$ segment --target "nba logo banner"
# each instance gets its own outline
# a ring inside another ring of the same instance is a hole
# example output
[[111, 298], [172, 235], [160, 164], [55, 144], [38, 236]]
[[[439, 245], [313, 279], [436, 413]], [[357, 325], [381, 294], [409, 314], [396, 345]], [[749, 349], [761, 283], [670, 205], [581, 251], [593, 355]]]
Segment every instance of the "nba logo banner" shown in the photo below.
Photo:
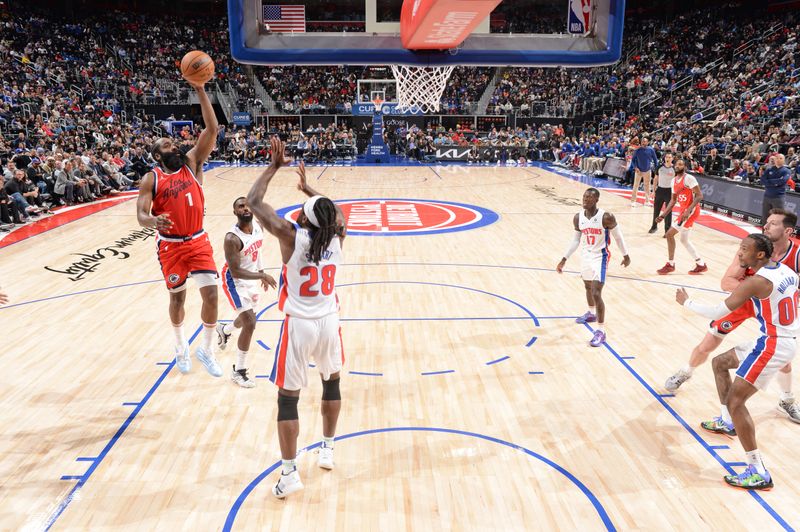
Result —
[[588, 33], [591, 29], [592, 0], [569, 0], [568, 27], [568, 33], [572, 34], [581, 35]]

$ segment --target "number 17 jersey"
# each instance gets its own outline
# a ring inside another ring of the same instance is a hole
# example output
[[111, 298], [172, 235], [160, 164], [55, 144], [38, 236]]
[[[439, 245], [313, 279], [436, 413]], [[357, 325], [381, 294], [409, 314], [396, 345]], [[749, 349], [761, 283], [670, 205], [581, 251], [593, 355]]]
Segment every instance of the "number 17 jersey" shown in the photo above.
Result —
[[343, 257], [340, 238], [335, 235], [327, 249], [323, 251], [319, 264], [312, 262], [310, 257], [311, 233], [306, 229], [299, 227], [296, 231], [294, 252], [288, 262], [283, 266], [280, 278], [279, 299], [279, 309], [288, 316], [310, 319], [317, 319], [338, 312], [339, 304], [335, 289], [335, 277], [337, 268], [342, 262]]

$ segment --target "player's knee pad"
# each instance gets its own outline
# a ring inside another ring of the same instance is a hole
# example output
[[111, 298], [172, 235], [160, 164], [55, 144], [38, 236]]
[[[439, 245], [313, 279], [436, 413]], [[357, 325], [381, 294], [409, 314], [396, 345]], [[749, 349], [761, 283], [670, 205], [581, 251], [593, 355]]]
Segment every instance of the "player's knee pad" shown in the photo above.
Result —
[[278, 393], [278, 414], [277, 421], [290, 421], [298, 419], [298, 411], [297, 407], [299, 400], [299, 396], [288, 396]]
[[323, 390], [322, 399], [324, 401], [330, 401], [341, 400], [340, 385], [340, 378], [337, 378], [326, 381], [322, 381]]

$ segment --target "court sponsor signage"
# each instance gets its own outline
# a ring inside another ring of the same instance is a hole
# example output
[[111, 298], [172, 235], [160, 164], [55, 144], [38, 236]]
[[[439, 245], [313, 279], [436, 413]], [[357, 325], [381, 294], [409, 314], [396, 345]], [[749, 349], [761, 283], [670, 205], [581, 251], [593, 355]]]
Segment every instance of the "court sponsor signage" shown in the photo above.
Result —
[[234, 125], [245, 126], [252, 124], [252, 118], [250, 112], [234, 112], [232, 118], [232, 122]]
[[156, 230], [148, 228], [143, 228], [131, 232], [126, 236], [109, 245], [88, 253], [72, 253], [71, 255], [79, 258], [68, 265], [57, 268], [44, 265], [45, 270], [55, 273], [65, 275], [73, 282], [82, 280], [87, 274], [92, 273], [105, 261], [109, 259], [126, 259], [130, 257], [130, 253], [122, 249], [156, 236]]
[[[735, 218], [749, 222], [760, 223], [761, 212], [764, 195], [764, 189], [751, 186], [741, 182], [731, 181], [725, 178], [694, 174], [703, 193], [703, 206], [716, 208], [718, 212], [729, 214]], [[795, 212], [800, 206], [800, 194], [788, 190], [784, 199], [786, 209]]]
[[[404, 199], [388, 198], [369, 198], [340, 200], [335, 203], [341, 208], [346, 219], [347, 231], [348, 236], [380, 236], [429, 235], [463, 231], [487, 226], [497, 221], [500, 217], [494, 211], [474, 205], [434, 200]], [[278, 215], [295, 223], [303, 205], [296, 205], [278, 210]]]
[[[398, 103], [383, 103], [381, 109], [381, 114], [386, 115], [421, 115], [425, 114], [421, 110], [417, 109], [412, 110], [410, 109], [403, 112], [397, 110]], [[372, 116], [375, 112], [375, 104], [371, 103], [357, 103], [352, 106], [352, 114], [358, 116]]]

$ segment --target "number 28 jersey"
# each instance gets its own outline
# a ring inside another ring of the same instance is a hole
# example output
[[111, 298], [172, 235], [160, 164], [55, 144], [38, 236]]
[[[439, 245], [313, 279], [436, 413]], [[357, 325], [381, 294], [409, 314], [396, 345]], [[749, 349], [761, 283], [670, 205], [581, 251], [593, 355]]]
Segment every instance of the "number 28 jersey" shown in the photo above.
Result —
[[338, 312], [339, 304], [335, 289], [335, 277], [337, 268], [342, 262], [343, 258], [340, 238], [336, 235], [322, 255], [319, 265], [312, 262], [310, 256], [311, 233], [306, 229], [299, 227], [296, 231], [294, 251], [289, 261], [283, 266], [280, 278], [279, 299], [279, 309], [289, 316], [310, 319], [317, 319]]

